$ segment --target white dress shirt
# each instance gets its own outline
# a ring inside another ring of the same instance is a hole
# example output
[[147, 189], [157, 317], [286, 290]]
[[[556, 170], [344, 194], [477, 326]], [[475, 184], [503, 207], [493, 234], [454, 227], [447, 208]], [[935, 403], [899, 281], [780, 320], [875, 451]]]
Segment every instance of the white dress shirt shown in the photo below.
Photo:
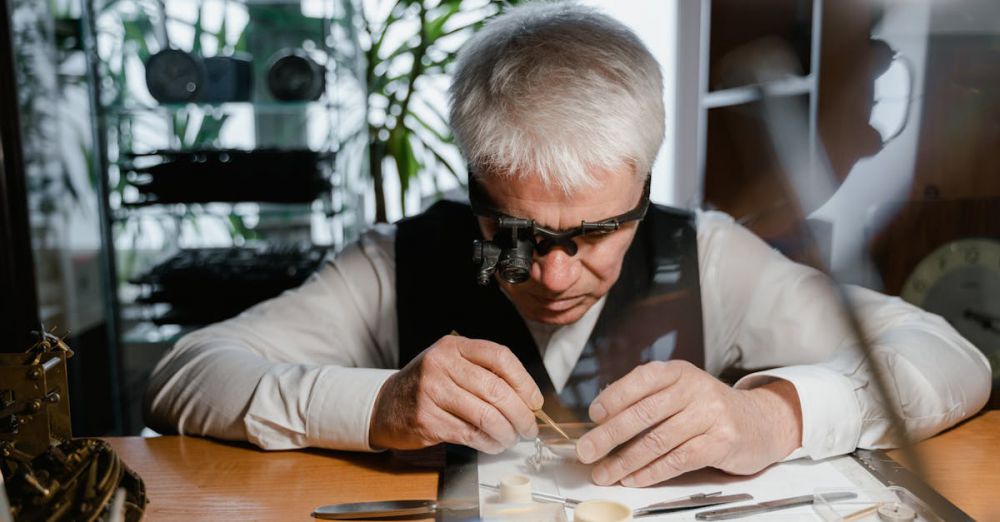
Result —
[[[146, 397], [147, 420], [154, 429], [248, 441], [266, 449], [290, 449], [310, 446], [349, 450], [369, 450], [369, 424], [378, 391], [397, 366], [398, 344], [395, 290], [394, 225], [379, 225], [337, 255], [302, 286], [256, 306], [234, 318], [199, 330], [183, 337], [155, 368]], [[696, 218], [705, 348], [705, 370], [715, 376], [728, 367], [748, 369], [775, 368], [743, 377], [735, 387], [750, 388], [780, 377], [795, 385], [801, 405], [803, 427], [801, 448], [790, 457], [823, 458], [865, 448], [887, 447], [889, 429], [870, 378], [870, 364], [861, 356], [841, 316], [824, 274], [789, 261], [723, 213], [702, 211]], [[899, 300], [859, 287], [847, 289], [864, 323], [882, 367], [888, 369], [892, 398], [912, 438], [923, 439], [976, 413], [986, 403], [990, 389], [990, 367], [985, 357], [941, 318]], [[562, 327], [528, 323], [556, 388], [563, 388], [604, 305], [603, 299], [578, 322]], [[434, 306], [435, 296], [427, 296], [427, 306]]]

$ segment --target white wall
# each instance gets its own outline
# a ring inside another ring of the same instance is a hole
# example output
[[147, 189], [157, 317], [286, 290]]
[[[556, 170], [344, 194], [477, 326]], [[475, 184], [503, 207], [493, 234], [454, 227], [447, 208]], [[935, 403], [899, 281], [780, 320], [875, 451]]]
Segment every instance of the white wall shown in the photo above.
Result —
[[665, 140], [653, 168], [653, 179], [651, 189], [651, 199], [657, 203], [668, 204], [676, 204], [674, 186], [674, 165], [673, 158], [676, 140], [676, 119], [672, 117], [675, 112], [676, 62], [675, 43], [677, 27], [677, 0], [584, 0], [580, 3], [594, 6], [623, 23], [634, 31], [646, 45], [659, 63], [664, 76], [664, 98], [667, 115]]

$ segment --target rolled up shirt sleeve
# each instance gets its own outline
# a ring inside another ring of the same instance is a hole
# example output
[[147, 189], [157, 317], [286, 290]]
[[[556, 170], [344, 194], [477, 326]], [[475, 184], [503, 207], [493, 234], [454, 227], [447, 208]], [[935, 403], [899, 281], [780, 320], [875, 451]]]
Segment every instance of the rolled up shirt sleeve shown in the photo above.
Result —
[[247, 440], [265, 449], [290, 449], [306, 447], [320, 447], [344, 450], [371, 451], [368, 441], [371, 413], [382, 385], [395, 371], [383, 369], [347, 368], [336, 366], [318, 366], [299, 364], [278, 364], [263, 376], [254, 391], [253, 399], [244, 418]]
[[[890, 427], [881, 398], [872, 379], [873, 364], [865, 358], [842, 314], [840, 302], [828, 278], [814, 269], [789, 261], [722, 213], [704, 213], [699, 216], [699, 255], [701, 259], [707, 360], [716, 367], [733, 366], [750, 370], [764, 368], [737, 381], [736, 388], [754, 388], [775, 379], [784, 379], [796, 387], [802, 412], [802, 447], [791, 457], [825, 458], [863, 448], [891, 448]], [[887, 402], [902, 416], [910, 440], [922, 440], [972, 415], [985, 405], [990, 391], [990, 368], [985, 356], [941, 318], [900, 300], [864, 288], [848, 286], [845, 293], [861, 320], [879, 367], [884, 371], [891, 392]]]
[[745, 377], [735, 384], [737, 389], [748, 389], [760, 386], [775, 379], [782, 379], [792, 383], [799, 398], [803, 424], [801, 448], [789, 456], [795, 458], [808, 456], [817, 459], [851, 452], [857, 447], [860, 436], [861, 414], [855, 390], [850, 380], [839, 373], [817, 365], [800, 365], [759, 372]]
[[369, 232], [330, 261], [303, 285], [257, 305], [236, 317], [185, 335], [154, 369], [147, 392], [145, 408], [148, 425], [158, 430], [210, 436], [230, 440], [247, 440], [265, 449], [316, 447], [349, 450], [371, 450], [368, 443], [371, 413], [380, 390], [397, 365], [393, 239], [394, 229], [389, 226]]

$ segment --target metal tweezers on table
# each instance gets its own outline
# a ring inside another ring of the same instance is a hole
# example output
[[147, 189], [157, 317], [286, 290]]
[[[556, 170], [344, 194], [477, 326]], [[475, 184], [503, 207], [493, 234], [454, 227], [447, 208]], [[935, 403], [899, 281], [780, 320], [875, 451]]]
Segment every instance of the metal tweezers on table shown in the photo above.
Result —
[[660, 514], [684, 510], [749, 500], [754, 498], [749, 494], [744, 494], [722, 495], [722, 491], [696, 494], [665, 502], [656, 503], [636, 509], [632, 515], [637, 518], [643, 516]]
[[[660, 514], [702, 507], [711, 506], [754, 499], [750, 494], [744, 494], [724, 495], [720, 492], [700, 493], [663, 502], [656, 503], [636, 509], [633, 513], [633, 517], [639, 517]], [[531, 496], [537, 501], [560, 503], [572, 509], [583, 501], [575, 499], [541, 492], [533, 491]], [[499, 491], [499, 486], [480, 482], [481, 487], [495, 492]]]

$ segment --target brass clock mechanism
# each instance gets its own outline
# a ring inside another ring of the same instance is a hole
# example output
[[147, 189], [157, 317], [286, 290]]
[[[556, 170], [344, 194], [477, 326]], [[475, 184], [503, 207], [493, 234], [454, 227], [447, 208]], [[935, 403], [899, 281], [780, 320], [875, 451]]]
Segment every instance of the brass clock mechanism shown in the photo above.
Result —
[[0, 470], [11, 516], [15, 520], [78, 521], [112, 520], [139, 521], [147, 501], [142, 479], [121, 461], [108, 443], [98, 439], [72, 439], [66, 361], [73, 353], [59, 337], [42, 332], [33, 346], [23, 353], [0, 353]]

